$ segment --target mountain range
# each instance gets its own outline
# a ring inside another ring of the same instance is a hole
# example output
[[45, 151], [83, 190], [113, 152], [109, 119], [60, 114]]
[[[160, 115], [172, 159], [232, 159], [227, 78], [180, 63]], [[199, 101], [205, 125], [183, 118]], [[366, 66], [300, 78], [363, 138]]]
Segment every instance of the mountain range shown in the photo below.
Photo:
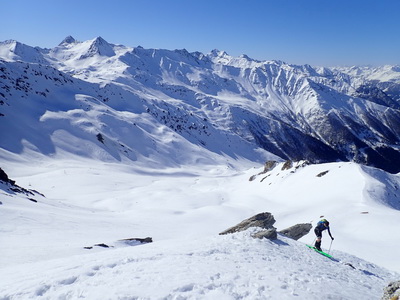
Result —
[[[233, 57], [222, 51], [214, 50], [207, 54], [178, 50], [148, 49], [111, 44], [101, 38], [80, 42], [69, 36], [53, 49], [33, 47], [14, 41], [0, 42], [0, 221], [0, 299], [178, 299], [336, 299], [379, 298], [386, 286], [386, 300], [398, 296], [400, 262], [396, 251], [400, 246], [394, 230], [400, 225], [399, 105], [400, 101], [400, 70], [399, 66], [334, 68], [290, 65], [280, 61], [258, 61], [245, 56]], [[304, 245], [314, 243], [316, 234], [311, 230], [297, 241], [279, 233], [273, 240], [253, 238], [258, 228], [226, 235], [217, 234], [261, 212], [272, 213], [278, 232], [296, 224], [313, 228], [321, 218], [328, 218], [334, 240], [323, 232], [322, 248], [334, 257], [329, 259]]]
[[1, 132], [0, 147], [7, 151], [18, 154], [27, 149], [46, 155], [53, 155], [65, 152], [112, 161], [125, 159], [157, 165], [161, 162], [174, 166], [206, 159], [211, 164], [218, 160], [243, 158], [249, 161], [262, 162], [269, 159], [282, 160], [306, 160], [316, 163], [340, 161], [350, 161], [379, 168], [392, 173], [400, 172], [400, 66], [332, 68], [293, 65], [278, 61], [259, 61], [244, 55], [233, 57], [222, 51], [214, 50], [207, 54], [178, 50], [148, 49], [112, 44], [101, 38], [80, 42], [69, 36], [53, 49], [33, 47], [11, 40], [0, 43], [0, 124]]

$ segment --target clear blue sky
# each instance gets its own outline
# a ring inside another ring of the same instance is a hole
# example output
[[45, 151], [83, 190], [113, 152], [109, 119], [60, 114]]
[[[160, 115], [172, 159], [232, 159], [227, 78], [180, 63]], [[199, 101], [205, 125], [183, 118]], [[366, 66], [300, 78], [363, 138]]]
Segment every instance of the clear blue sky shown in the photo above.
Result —
[[207, 53], [214, 49], [224, 50], [234, 56], [245, 54], [259, 60], [281, 60], [294, 64], [305, 64], [329, 66], [338, 65], [369, 65], [400, 64], [400, 0], [238, 0], [106, 0], [2, 0], [0, 4], [0, 41], [13, 39], [32, 46], [51, 48], [59, 44], [66, 36], [71, 35], [76, 39], [82, 41], [100, 36], [111, 43], [135, 47], [140, 45], [146, 48], [183, 49]]

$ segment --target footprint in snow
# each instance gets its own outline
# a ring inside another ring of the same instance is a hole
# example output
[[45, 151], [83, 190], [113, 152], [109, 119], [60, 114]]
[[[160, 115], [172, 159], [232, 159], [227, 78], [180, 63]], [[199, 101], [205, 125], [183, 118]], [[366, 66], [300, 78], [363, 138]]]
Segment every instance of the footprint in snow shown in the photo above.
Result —
[[50, 288], [50, 286], [48, 285], [44, 285], [40, 287], [35, 291], [35, 295], [38, 296], [43, 296]]
[[69, 285], [74, 283], [78, 278], [79, 277], [74, 276], [60, 281], [59, 280], [59, 284], [65, 285]]

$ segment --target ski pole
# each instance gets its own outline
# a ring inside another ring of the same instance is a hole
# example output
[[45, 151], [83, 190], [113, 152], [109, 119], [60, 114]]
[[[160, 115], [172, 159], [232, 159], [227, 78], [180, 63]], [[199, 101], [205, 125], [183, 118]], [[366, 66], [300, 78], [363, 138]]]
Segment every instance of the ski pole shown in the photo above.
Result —
[[314, 243], [316, 240], [316, 238], [314, 238], [313, 243], [312, 241], [311, 245], [314, 245]]
[[330, 248], [329, 246], [328, 254], [330, 254], [331, 248], [333, 241], [333, 239], [331, 239]]

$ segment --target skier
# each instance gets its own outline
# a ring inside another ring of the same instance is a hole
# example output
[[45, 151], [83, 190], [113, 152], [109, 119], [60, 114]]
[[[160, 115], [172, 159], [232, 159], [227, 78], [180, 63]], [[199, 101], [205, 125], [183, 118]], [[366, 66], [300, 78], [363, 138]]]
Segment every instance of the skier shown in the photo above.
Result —
[[317, 237], [316, 240], [315, 244], [315, 248], [320, 251], [322, 251], [321, 248], [322, 231], [326, 230], [327, 229], [330, 236], [333, 241], [334, 239], [331, 234], [329, 226], [329, 222], [325, 219], [322, 219], [322, 220], [318, 222], [316, 227], [315, 227], [314, 231]]

